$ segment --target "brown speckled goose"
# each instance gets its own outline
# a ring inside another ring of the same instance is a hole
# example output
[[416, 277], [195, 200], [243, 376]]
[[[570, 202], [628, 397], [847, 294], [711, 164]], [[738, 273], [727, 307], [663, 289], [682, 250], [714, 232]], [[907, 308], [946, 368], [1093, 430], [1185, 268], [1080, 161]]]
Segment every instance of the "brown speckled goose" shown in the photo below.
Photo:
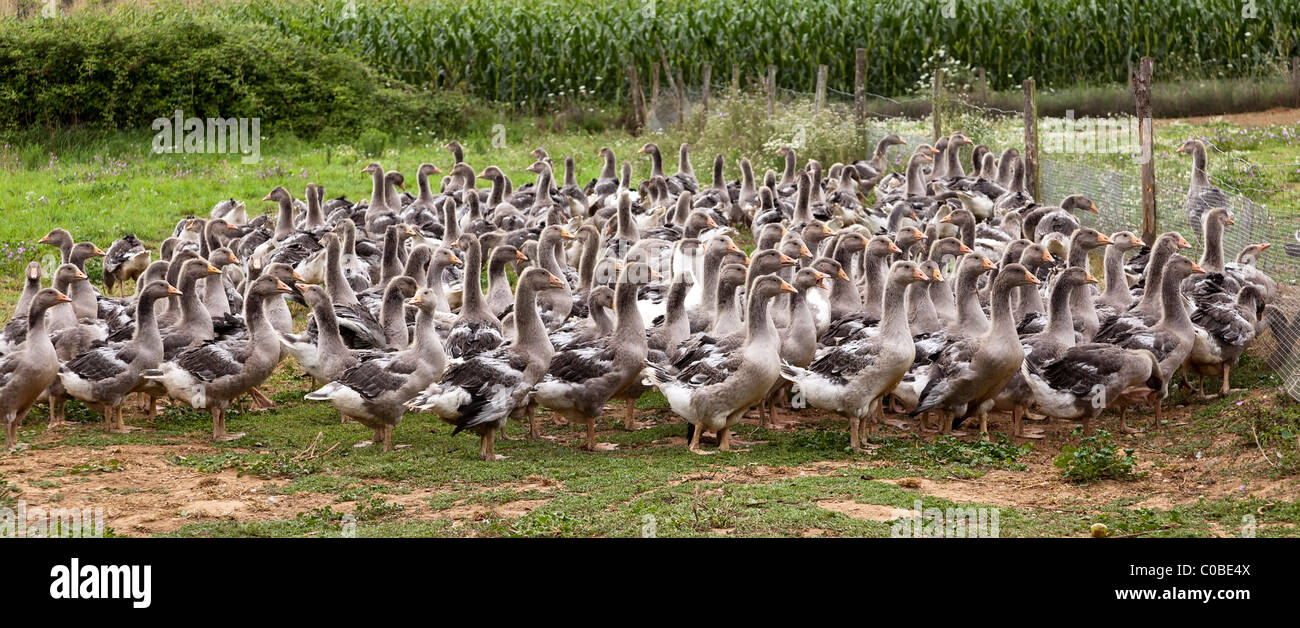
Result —
[[[161, 281], [155, 281], [143, 288], [135, 313], [135, 336], [126, 343], [100, 344], [66, 362], [59, 371], [60, 393], [100, 408], [110, 432], [126, 432], [121, 406], [126, 397], [140, 385], [146, 370], [156, 368], [163, 357], [163, 340], [159, 332], [153, 311], [155, 302], [178, 293], [177, 289]], [[58, 422], [51, 420], [50, 428], [62, 424], [60, 415]], [[52, 394], [50, 403], [56, 403]]]
[[[644, 324], [636, 300], [638, 289], [653, 278], [653, 271], [644, 263], [634, 262], [626, 265], [615, 289], [615, 313], [617, 320], [613, 336], [598, 341], [574, 346], [553, 356], [545, 378], [533, 387], [533, 398], [538, 404], [552, 409], [571, 420], [585, 423], [587, 427], [586, 450], [595, 450], [595, 421], [606, 403], [634, 381], [644, 366], [648, 351]], [[630, 410], [624, 426], [635, 428], [627, 423], [635, 419]]]
[[485, 461], [498, 460], [493, 447], [495, 436], [511, 416], [517, 416], [522, 409], [528, 412], [531, 433], [539, 436], [529, 392], [547, 371], [554, 352], [536, 309], [536, 295], [539, 291], [558, 289], [562, 280], [539, 268], [529, 268], [521, 275], [516, 293], [515, 322], [519, 334], [516, 342], [461, 360], [453, 360], [440, 379], [406, 404], [411, 410], [435, 412], [442, 420], [455, 426], [454, 434], [470, 429], [480, 436], [480, 457]]
[[768, 315], [768, 305], [771, 299], [782, 292], [794, 293], [794, 287], [773, 275], [764, 275], [756, 280], [748, 296], [745, 343], [735, 351], [717, 354], [710, 359], [698, 361], [675, 375], [670, 374], [662, 365], [649, 364], [644, 375], [663, 393], [672, 409], [694, 427], [688, 446], [690, 451], [699, 453], [699, 435], [705, 431], [717, 431], [720, 451], [730, 450], [730, 429], [747, 409], [759, 403], [780, 377], [780, 338]]
[[328, 401], [344, 416], [354, 420], [373, 430], [373, 440], [360, 443], [356, 446], [379, 444], [382, 451], [387, 452], [393, 450], [392, 437], [394, 428], [400, 423], [408, 401], [442, 375], [447, 360], [435, 328], [435, 307], [427, 288], [410, 297], [410, 304], [418, 308], [415, 342], [403, 350], [362, 361], [348, 368], [335, 380], [304, 397], [309, 400]]
[[141, 241], [133, 234], [128, 234], [110, 244], [103, 263], [103, 279], [105, 288], [110, 294], [116, 284], [120, 296], [124, 295], [125, 281], [134, 281], [147, 267], [150, 261], [150, 254]]
[[172, 360], [163, 363], [160, 368], [145, 372], [145, 378], [159, 382], [165, 387], [169, 396], [192, 407], [209, 409], [213, 420], [213, 439], [218, 440], [231, 440], [243, 437], [242, 433], [230, 433], [226, 431], [225, 411], [236, 399], [259, 385], [270, 375], [280, 358], [280, 348], [276, 334], [265, 314], [266, 302], [293, 291], [286, 284], [269, 275], [262, 275], [252, 282], [245, 302], [244, 318], [249, 329], [249, 338], [223, 342], [211, 342], [184, 350]]
[[51, 287], [40, 291], [33, 297], [29, 306], [26, 339], [21, 348], [0, 358], [0, 419], [5, 422], [6, 447], [10, 450], [18, 449], [18, 425], [36, 401], [55, 379], [59, 367], [54, 348], [46, 329], [45, 314], [48, 309], [60, 303], [70, 303], [70, 298]]
[[900, 261], [893, 264], [886, 276], [888, 283], [883, 298], [884, 316], [880, 323], [880, 334], [821, 350], [806, 370], [785, 362], [782, 367], [782, 376], [796, 383], [810, 405], [849, 416], [851, 445], [856, 450], [861, 450], [866, 431], [881, 412], [881, 399], [896, 387], [911, 366], [915, 356], [906, 308], [905, 291], [915, 281], [927, 282], [931, 279], [913, 262]]
[[992, 320], [989, 331], [979, 337], [966, 337], [950, 343], [942, 350], [929, 368], [917, 407], [909, 413], [913, 416], [932, 410], [938, 412], [941, 432], [947, 433], [965, 418], [974, 415], [980, 416], [980, 432], [987, 435], [987, 412], [992, 406], [996, 395], [1018, 370], [1024, 358], [1017, 336], [1009, 302], [1011, 292], [1019, 286], [1040, 282], [1020, 264], [1012, 264], [1003, 269], [995, 282], [991, 300]]

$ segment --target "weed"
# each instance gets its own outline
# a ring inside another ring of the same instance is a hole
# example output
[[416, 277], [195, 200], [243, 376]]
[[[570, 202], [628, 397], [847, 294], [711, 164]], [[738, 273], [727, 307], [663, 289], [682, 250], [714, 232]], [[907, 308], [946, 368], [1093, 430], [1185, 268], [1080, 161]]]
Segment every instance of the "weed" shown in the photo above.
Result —
[[[1121, 457], [1111, 434], [1104, 430], [1097, 430], [1094, 434], [1082, 438], [1077, 446], [1069, 445], [1063, 447], [1063, 452], [1054, 460], [1054, 465], [1063, 470], [1063, 476], [1068, 480], [1078, 483], [1089, 483], [1105, 479], [1112, 479], [1130, 481], [1142, 477], [1133, 470], [1136, 463], [1133, 449], [1123, 449]], [[1077, 437], [1082, 435], [1082, 427], [1076, 427], [1072, 434]]]

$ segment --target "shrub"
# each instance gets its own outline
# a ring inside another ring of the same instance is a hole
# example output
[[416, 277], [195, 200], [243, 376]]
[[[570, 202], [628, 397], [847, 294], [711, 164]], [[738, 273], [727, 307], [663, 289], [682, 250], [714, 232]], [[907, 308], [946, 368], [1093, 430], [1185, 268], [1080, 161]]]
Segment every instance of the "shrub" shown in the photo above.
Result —
[[0, 135], [10, 137], [34, 125], [48, 129], [77, 126], [100, 129], [148, 129], [153, 120], [182, 109], [186, 116], [261, 118], [264, 132], [270, 127], [304, 138], [345, 137], [363, 129], [420, 127], [452, 133], [465, 126], [474, 107], [465, 95], [449, 91], [430, 93], [383, 77], [346, 52], [316, 50], [265, 25], [232, 23], [185, 13], [124, 11], [109, 13], [89, 12], [55, 20], [0, 21]]

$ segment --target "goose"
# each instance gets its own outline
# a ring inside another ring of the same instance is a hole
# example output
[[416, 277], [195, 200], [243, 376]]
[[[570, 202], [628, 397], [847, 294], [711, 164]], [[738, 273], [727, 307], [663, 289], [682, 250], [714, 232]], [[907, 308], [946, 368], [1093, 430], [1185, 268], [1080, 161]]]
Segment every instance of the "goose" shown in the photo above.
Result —
[[1079, 211], [1086, 211], [1096, 214], [1100, 213], [1095, 203], [1084, 195], [1074, 194], [1063, 199], [1059, 207], [1046, 206], [1035, 209], [1024, 218], [1024, 224], [1023, 228], [1027, 231], [1033, 228], [1032, 237], [1033, 241], [1040, 242], [1050, 233], [1058, 233], [1066, 237], [1070, 236], [1083, 226], [1072, 212]]
[[[122, 415], [122, 404], [126, 396], [140, 386], [145, 370], [156, 368], [162, 359], [164, 346], [154, 315], [154, 302], [172, 295], [179, 295], [179, 290], [162, 281], [154, 281], [143, 288], [135, 312], [135, 335], [130, 341], [123, 343], [100, 343], [63, 364], [58, 373], [60, 395], [74, 398], [91, 405], [99, 406], [104, 415], [109, 431], [123, 433], [127, 431]], [[58, 421], [51, 420], [50, 428], [57, 427], [63, 423], [61, 414]], [[53, 394], [50, 401], [52, 407], [56, 402]]]
[[494, 451], [495, 434], [505, 426], [509, 417], [517, 415], [521, 409], [527, 410], [532, 437], [540, 436], [533, 411], [535, 404], [528, 398], [532, 388], [546, 373], [555, 352], [547, 338], [535, 305], [536, 293], [559, 288], [562, 281], [540, 267], [526, 269], [519, 279], [515, 306], [517, 337], [516, 342], [461, 360], [453, 360], [439, 379], [409, 401], [406, 406], [413, 410], [434, 412], [442, 420], [455, 426], [453, 435], [469, 429], [480, 435], [480, 458], [486, 462], [501, 459]]
[[482, 295], [481, 284], [477, 279], [482, 267], [479, 239], [471, 234], [462, 234], [457, 242], [458, 247], [464, 254], [465, 275], [467, 279], [464, 283], [462, 302], [459, 313], [446, 338], [446, 348], [452, 358], [467, 358], [496, 348], [503, 340], [501, 324]]
[[[567, 275], [555, 253], [564, 241], [576, 239], [569, 231], [560, 225], [551, 225], [543, 229], [537, 241], [538, 252], [536, 258], [538, 265], [554, 275], [562, 278]], [[560, 289], [544, 291], [538, 295], [538, 305], [544, 322], [550, 330], [558, 329], [571, 314], [573, 303], [573, 293], [567, 280]]]
[[316, 322], [315, 334], [308, 333], [296, 334], [276, 332], [282, 347], [315, 382], [326, 383], [337, 380], [346, 369], [367, 358], [379, 355], [384, 351], [370, 350], [358, 350], [348, 347], [340, 334], [340, 329], [334, 306], [325, 287], [313, 284], [298, 284], [298, 289], [311, 311], [311, 317]]
[[873, 420], [881, 411], [881, 399], [898, 385], [916, 357], [909, 328], [905, 295], [908, 285], [918, 281], [927, 282], [931, 279], [914, 262], [898, 261], [889, 268], [884, 296], [884, 316], [880, 323], [880, 333], [872, 337], [821, 350], [806, 369], [783, 361], [781, 376], [795, 383], [811, 405], [849, 417], [851, 446], [856, 451], [861, 451], [866, 432], [861, 428], [873, 429]]
[[[385, 335], [379, 323], [367, 309], [361, 306], [354, 288], [345, 276], [342, 264], [343, 246], [337, 233], [331, 232], [322, 236], [326, 254], [325, 287], [333, 304], [343, 337], [348, 346], [353, 348], [370, 349], [383, 348]], [[309, 321], [308, 333], [315, 327], [314, 321]], [[291, 333], [291, 327], [280, 331]]]
[[1258, 324], [1265, 305], [1260, 289], [1253, 285], [1245, 285], [1234, 295], [1226, 293], [1221, 286], [1206, 282], [1198, 282], [1198, 290], [1192, 294], [1196, 306], [1190, 317], [1193, 324], [1206, 333], [1197, 333], [1185, 366], [1187, 373], [1201, 376], [1199, 391], [1204, 398], [1204, 377], [1221, 376], [1221, 384], [1218, 395], [1225, 396], [1231, 392], [1229, 377], [1231, 367], [1235, 365], [1244, 351], [1256, 337]]
[[598, 286], [587, 293], [587, 316], [582, 318], [571, 318], [563, 325], [549, 334], [549, 338], [556, 351], [561, 351], [573, 345], [590, 342], [608, 336], [614, 330], [614, 322], [607, 310], [612, 309], [614, 304], [614, 291], [606, 286]]
[[[532, 397], [538, 404], [553, 410], [572, 421], [585, 423], [587, 427], [585, 450], [596, 450], [595, 433], [595, 419], [600, 415], [605, 403], [631, 384], [645, 366], [648, 350], [644, 322], [635, 302], [639, 287], [657, 275], [642, 261], [626, 264], [615, 289], [615, 329], [610, 337], [594, 342], [573, 346], [552, 356], [546, 377], [533, 386]], [[624, 423], [625, 429], [635, 429], [635, 405], [629, 400]]]
[[205, 278], [202, 282], [202, 290], [201, 297], [204, 305], [210, 313], [214, 321], [228, 317], [233, 311], [242, 309], [242, 298], [229, 282], [226, 276], [237, 274], [233, 272], [242, 265], [240, 261], [231, 250], [225, 247], [219, 247], [211, 251], [207, 260], [209, 264], [221, 271], [221, 275]]
[[1130, 250], [1147, 245], [1143, 240], [1129, 231], [1120, 231], [1110, 235], [1111, 244], [1106, 250], [1103, 261], [1105, 288], [1096, 301], [1098, 318], [1104, 320], [1112, 316], [1128, 310], [1133, 303], [1124, 269], [1124, 256]]
[[1145, 288], [1139, 301], [1127, 311], [1119, 313], [1101, 323], [1093, 339], [1094, 342], [1111, 343], [1128, 334], [1133, 329], [1154, 325], [1161, 315], [1162, 292], [1159, 288], [1167, 262], [1179, 249], [1190, 248], [1190, 244], [1176, 232], [1167, 232], [1158, 236], [1152, 248], [1142, 281]]
[[734, 351], [716, 355], [713, 359], [699, 361], [673, 376], [663, 365], [649, 364], [643, 374], [647, 383], [655, 386], [663, 393], [671, 408], [694, 427], [687, 447], [692, 453], [699, 453], [699, 438], [702, 431], [718, 432], [719, 451], [730, 450], [730, 429], [747, 409], [759, 403], [768, 393], [781, 375], [779, 358], [780, 340], [768, 316], [768, 302], [780, 292], [795, 293], [795, 287], [773, 275], [765, 275], [756, 279], [748, 296], [745, 342]]
[[1255, 285], [1260, 291], [1261, 297], [1265, 303], [1272, 303], [1277, 295], [1277, 281], [1255, 266], [1259, 257], [1271, 247], [1269, 242], [1245, 246], [1232, 263], [1225, 264], [1224, 274], [1236, 280], [1241, 285]]
[[[176, 295], [180, 300], [180, 317], [167, 329], [161, 333], [163, 357], [169, 360], [184, 349], [215, 338], [213, 319], [209, 310], [202, 302], [199, 295], [198, 282], [212, 276], [220, 275], [221, 271], [203, 259], [195, 258], [184, 262], [176, 280], [178, 282]], [[139, 331], [137, 322], [137, 336]]]
[[0, 417], [5, 423], [6, 446], [11, 452], [21, 447], [18, 438], [18, 425], [38, 399], [55, 380], [59, 367], [55, 351], [46, 329], [45, 314], [52, 307], [61, 303], [70, 303], [71, 299], [56, 289], [46, 288], [39, 291], [32, 297], [27, 314], [26, 340], [20, 348], [0, 358]]
[[[508, 244], [502, 244], [491, 249], [488, 262], [488, 291], [486, 297], [486, 303], [490, 311], [498, 320], [511, 310], [514, 298], [506, 272], [507, 265], [512, 263], [521, 264], [530, 260], [526, 255], [515, 247]], [[472, 282], [472, 276], [467, 279]]]
[[907, 146], [907, 142], [896, 134], [890, 133], [878, 141], [872, 155], [868, 160], [856, 162], [852, 165], [856, 168], [860, 180], [867, 186], [874, 186], [888, 169], [887, 151], [890, 146], [901, 145]]
[[111, 293], [116, 284], [119, 296], [123, 296], [126, 280], [134, 281], [148, 267], [150, 260], [150, 254], [141, 241], [133, 234], [128, 234], [110, 244], [103, 263], [103, 278], [105, 289]]
[[1207, 153], [1205, 143], [1198, 139], [1188, 139], [1180, 144], [1176, 152], [1192, 155], [1192, 173], [1184, 209], [1188, 223], [1198, 238], [1202, 236], [1202, 214], [1212, 208], [1227, 208], [1230, 204], [1230, 200], [1218, 187], [1210, 183], [1207, 172]]
[[360, 442], [357, 447], [378, 444], [383, 452], [393, 451], [392, 434], [406, 410], [406, 403], [442, 374], [447, 362], [443, 348], [435, 329], [435, 309], [430, 291], [426, 288], [414, 294], [407, 302], [418, 308], [415, 342], [403, 350], [359, 362], [348, 368], [335, 380], [305, 396], [308, 400], [328, 401], [343, 415], [373, 430], [373, 440]]
[[679, 150], [679, 164], [678, 171], [668, 178], [675, 181], [677, 185], [681, 187], [682, 192], [689, 192], [694, 194], [699, 192], [699, 183], [689, 159], [689, 152], [690, 146], [686, 143], [681, 143]]
[[[702, 257], [703, 267], [700, 282], [694, 286], [688, 294], [686, 304], [691, 333], [703, 332], [711, 326], [716, 316], [718, 277], [721, 267], [728, 262], [728, 256], [734, 259], [745, 256], [730, 237], [720, 236], [709, 241], [705, 246], [705, 251]], [[748, 263], [748, 259], [744, 258], [743, 263]]]
[[1020, 264], [1011, 264], [1002, 270], [995, 281], [991, 301], [992, 323], [984, 335], [959, 339], [945, 346], [930, 367], [916, 407], [908, 413], [913, 416], [929, 411], [938, 412], [940, 431], [947, 434], [969, 415], [980, 416], [980, 431], [987, 439], [987, 414], [997, 394], [1018, 370], [1024, 359], [1023, 351], [1018, 344], [1009, 301], [1012, 290], [1023, 285], [1040, 283], [1038, 279]]
[[[1122, 348], [1147, 350], [1152, 352], [1159, 362], [1161, 379], [1166, 385], [1177, 369], [1181, 367], [1193, 349], [1196, 333], [1181, 295], [1180, 283], [1191, 274], [1203, 272], [1200, 266], [1185, 257], [1175, 254], [1166, 262], [1159, 288], [1161, 295], [1161, 317], [1154, 325], [1135, 325], [1112, 337], [1107, 341]], [[1162, 390], [1150, 390], [1148, 397], [1155, 410], [1154, 429], [1159, 430], [1162, 417], [1160, 400], [1168, 391]], [[1121, 430], [1130, 431], [1122, 416]], [[1149, 290], [1156, 290], [1157, 286], [1151, 286]]]
[[[1097, 333], [1100, 323], [1094, 303], [1094, 296], [1090, 289], [1071, 290], [1071, 305], [1076, 330], [1081, 334], [1085, 342], [1090, 341]], [[1067, 257], [1067, 267], [1089, 268], [1089, 252], [1097, 247], [1109, 245], [1111, 241], [1109, 237], [1091, 228], [1083, 227], [1075, 230], [1071, 237]]]
[[[1067, 349], [1076, 344], [1071, 301], [1074, 292], [1087, 289], [1098, 281], [1083, 267], [1068, 267], [1057, 276], [1050, 286], [1050, 302], [1046, 328], [1041, 332], [1021, 335], [1020, 342], [1026, 363], [1032, 370], [1061, 355]], [[1025, 431], [1023, 419], [1027, 408], [1033, 405], [1033, 392], [1022, 372], [1017, 372], [996, 397], [994, 409], [1011, 410], [1013, 419], [1013, 432], [1016, 437], [1034, 439], [1042, 438], [1041, 430]], [[1032, 284], [1021, 288], [1034, 288]]]
[[279, 344], [274, 329], [265, 314], [266, 303], [293, 291], [289, 286], [269, 274], [260, 276], [250, 285], [244, 306], [244, 316], [250, 335], [244, 340], [214, 341], [184, 350], [173, 359], [162, 363], [160, 368], [145, 371], [143, 378], [161, 383], [169, 396], [193, 408], [207, 408], [213, 418], [213, 440], [224, 441], [239, 439], [244, 433], [231, 433], [226, 430], [225, 413], [234, 400], [259, 385], [270, 375], [280, 358]]
[[231, 198], [227, 200], [223, 200], [216, 203], [210, 212], [209, 218], [213, 220], [218, 219], [224, 220], [230, 224], [235, 225], [242, 225], [248, 222], [247, 210], [244, 203]]
[[[1032, 390], [1035, 409], [1050, 417], [1069, 420], [1082, 419], [1084, 434], [1092, 434], [1091, 421], [1104, 410], [1127, 399], [1148, 397], [1152, 391], [1164, 390], [1165, 384], [1161, 375], [1160, 362], [1150, 350], [1129, 349], [1106, 343], [1087, 343], [1070, 347], [1060, 357], [1034, 369], [1028, 362], [1022, 365], [1021, 375]], [[1127, 432], [1126, 411], [1121, 416], [1122, 430]]]
[[619, 180], [617, 170], [617, 159], [611, 148], [603, 147], [597, 152], [602, 161], [602, 168], [600, 174], [594, 182], [589, 193], [590, 206], [593, 212], [607, 206], [616, 201], [616, 195], [619, 189]]

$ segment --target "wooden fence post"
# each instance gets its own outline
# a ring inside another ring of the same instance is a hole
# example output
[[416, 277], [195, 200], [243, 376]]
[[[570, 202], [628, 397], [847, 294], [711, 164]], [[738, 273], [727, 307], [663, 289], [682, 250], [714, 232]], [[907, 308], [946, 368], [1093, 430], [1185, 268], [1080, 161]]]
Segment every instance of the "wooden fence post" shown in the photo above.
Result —
[[1156, 181], [1153, 155], [1154, 145], [1153, 116], [1151, 102], [1151, 91], [1153, 76], [1153, 58], [1143, 56], [1134, 83], [1134, 88], [1141, 146], [1141, 196], [1142, 218], [1142, 238], [1148, 242], [1155, 242], [1158, 226], [1156, 194]]
[[854, 90], [855, 102], [855, 117], [858, 123], [862, 123], [865, 119], [866, 115], [866, 48], [856, 48], [855, 73], [855, 86]]
[[932, 87], [932, 101], [933, 141], [937, 142], [942, 135], [941, 104], [942, 69], [936, 68], [934, 72]]
[[1025, 148], [1023, 157], [1025, 165], [1025, 190], [1038, 202], [1042, 203], [1039, 175], [1037, 115], [1035, 81], [1032, 77], [1023, 81], [1022, 86], [1024, 97], [1024, 122]]
[[709, 108], [709, 101], [711, 88], [710, 84], [711, 78], [711, 63], [704, 63], [702, 70], [701, 118], [701, 129], [707, 123], [707, 119]]
[[827, 79], [828, 65], [818, 65], [815, 93], [814, 116], [819, 115], [825, 102], [825, 96], [827, 85]]
[[774, 115], [774, 111], [776, 95], [776, 65], [769, 65], [767, 69], [767, 113], [769, 118]]
[[1291, 62], [1292, 80], [1295, 104], [1296, 107], [1300, 107], [1300, 56], [1293, 56]]
[[650, 106], [650, 111], [657, 115], [660, 86], [660, 70], [658, 62], [651, 63], [652, 79]]
[[984, 68], [980, 67], [977, 71], [978, 80], [981, 97], [981, 104], [987, 106], [988, 101], [986, 73]]
[[628, 65], [628, 70], [634, 122], [632, 131], [634, 135], [639, 134], [646, 124], [646, 116], [644, 95], [640, 84], [639, 77], [635, 64]]
[[731, 67], [731, 91], [730, 98], [734, 100], [734, 99], [738, 98], [740, 89], [740, 66], [734, 62]]

